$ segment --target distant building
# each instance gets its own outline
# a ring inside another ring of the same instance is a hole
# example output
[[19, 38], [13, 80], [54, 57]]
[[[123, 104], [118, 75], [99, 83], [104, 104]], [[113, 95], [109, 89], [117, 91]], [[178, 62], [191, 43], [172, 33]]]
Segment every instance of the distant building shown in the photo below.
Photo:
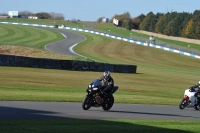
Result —
[[11, 18], [17, 18], [18, 16], [18, 11], [9, 11], [8, 14], [10, 17]]
[[118, 20], [114, 18], [113, 20], [113, 24], [117, 26], [118, 26], [119, 20]]
[[102, 22], [105, 23], [109, 22], [109, 19], [107, 18], [102, 18]]
[[38, 19], [38, 17], [36, 16], [28, 16], [28, 19]]
[[28, 18], [28, 16], [24, 15], [20, 15], [17, 17], [22, 18]]

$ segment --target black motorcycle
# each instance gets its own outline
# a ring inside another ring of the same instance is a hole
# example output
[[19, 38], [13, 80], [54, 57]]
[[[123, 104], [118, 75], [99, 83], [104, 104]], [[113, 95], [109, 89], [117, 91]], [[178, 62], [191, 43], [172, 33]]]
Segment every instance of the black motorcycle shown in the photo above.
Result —
[[101, 107], [104, 109], [102, 110], [108, 111], [112, 107], [114, 103], [114, 99], [113, 94], [114, 93], [118, 90], [118, 86], [114, 86], [114, 89], [113, 89], [111, 94], [106, 94], [108, 95], [103, 94], [101, 90], [102, 86], [102, 83], [97, 79], [98, 80], [94, 80], [91, 84], [90, 83], [87, 89], [86, 90], [87, 94], [88, 93], [82, 103], [82, 108], [85, 110], [87, 110], [91, 108], [92, 107]]

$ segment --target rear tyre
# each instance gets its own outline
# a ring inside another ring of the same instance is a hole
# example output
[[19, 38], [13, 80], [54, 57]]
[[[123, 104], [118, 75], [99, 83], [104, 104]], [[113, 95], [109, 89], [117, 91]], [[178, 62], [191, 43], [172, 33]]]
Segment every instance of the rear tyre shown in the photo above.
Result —
[[197, 105], [194, 105], [194, 109], [197, 110], [199, 110], [200, 106], [199, 104], [195, 104]]
[[181, 110], [185, 109], [185, 108], [187, 105], [187, 101], [183, 98], [180, 103], [179, 106], [179, 107]]
[[102, 109], [105, 111], [107, 111], [112, 108], [112, 107], [114, 103], [114, 99], [113, 95], [111, 95], [107, 98], [105, 98], [105, 100], [102, 106]]
[[83, 110], [87, 110], [90, 109], [92, 103], [92, 99], [88, 96], [86, 96], [82, 103], [82, 106]]

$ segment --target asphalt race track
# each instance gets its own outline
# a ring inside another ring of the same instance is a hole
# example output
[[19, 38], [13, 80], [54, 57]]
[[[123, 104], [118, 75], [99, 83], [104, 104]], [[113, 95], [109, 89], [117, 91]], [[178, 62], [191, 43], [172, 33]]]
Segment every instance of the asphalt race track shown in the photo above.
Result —
[[[187, 108], [183, 110], [180, 110], [177, 102], [177, 106], [155, 105], [150, 105], [128, 104], [114, 104], [112, 108], [108, 111], [103, 111], [101, 107], [95, 108], [97, 107], [92, 107], [88, 110], [82, 110], [82, 103], [58, 102], [40, 102], [18, 101], [0, 101], [0, 119], [58, 119], [114, 119], [133, 119], [156, 120], [200, 120], [200, 114], [199, 116], [200, 111], [197, 111], [192, 108]], [[61, 41], [50, 44], [46, 46], [46, 49], [53, 52], [68, 55], [77, 55], [70, 52], [69, 48], [73, 45], [86, 39], [85, 37], [72, 31], [60, 29], [49, 29], [51, 30], [55, 30], [65, 35], [67, 38]]]
[[85, 40], [86, 38], [83, 36], [77, 33], [64, 29], [62, 29], [50, 28], [50, 30], [58, 31], [59, 32], [63, 34], [66, 38], [64, 40], [57, 42], [56, 42], [46, 45], [46, 50], [56, 53], [62, 54], [64, 55], [77, 56], [77, 55], [73, 53], [68, 49], [75, 44], [76, 44]]
[[176, 106], [154, 105], [127, 104], [114, 104], [112, 108], [108, 111], [103, 111], [101, 107], [92, 107], [88, 110], [83, 110], [82, 107], [82, 103], [64, 102], [39, 102], [17, 101], [1, 101], [0, 104], [0, 111], [1, 109], [0, 118], [1, 120], [18, 119], [118, 119], [151, 120], [200, 120], [200, 116], [199, 114], [200, 112], [195, 110], [192, 108], [187, 108], [183, 110], [181, 110]]

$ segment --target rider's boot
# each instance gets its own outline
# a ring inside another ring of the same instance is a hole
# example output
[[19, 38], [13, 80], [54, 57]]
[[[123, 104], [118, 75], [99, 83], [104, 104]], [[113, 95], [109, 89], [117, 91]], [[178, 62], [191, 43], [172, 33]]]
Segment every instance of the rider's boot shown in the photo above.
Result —
[[197, 105], [199, 105], [200, 107], [200, 97], [198, 97], [197, 100]]
[[199, 105], [200, 108], [200, 97], [197, 98], [197, 102], [194, 106], [194, 109], [196, 110], [200, 110], [198, 108]]

